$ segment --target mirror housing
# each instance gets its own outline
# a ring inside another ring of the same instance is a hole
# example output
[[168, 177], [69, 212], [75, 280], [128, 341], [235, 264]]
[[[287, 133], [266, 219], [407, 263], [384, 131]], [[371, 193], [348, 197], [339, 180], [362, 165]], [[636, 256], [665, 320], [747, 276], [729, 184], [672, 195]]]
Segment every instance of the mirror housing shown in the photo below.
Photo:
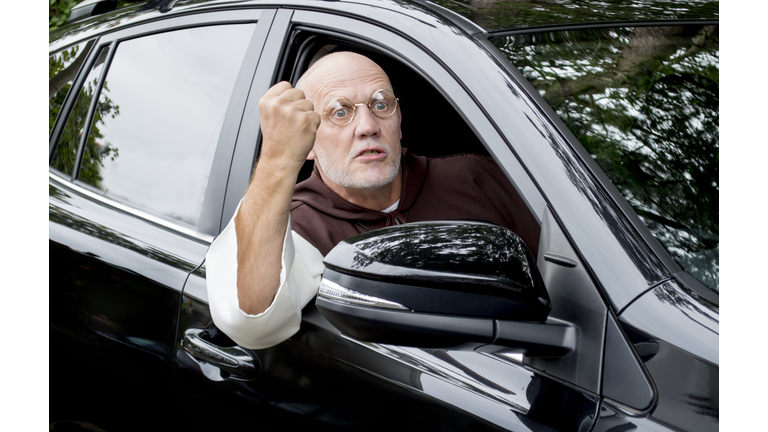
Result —
[[576, 328], [547, 318], [551, 308], [550, 301], [531, 252], [519, 237], [508, 229], [488, 223], [461, 221], [436, 221], [399, 225], [365, 233], [340, 242], [324, 259], [326, 268], [316, 302], [319, 311], [344, 334], [363, 341], [431, 348], [470, 349], [487, 352], [517, 352], [530, 356], [557, 357], [569, 354], [575, 348]]

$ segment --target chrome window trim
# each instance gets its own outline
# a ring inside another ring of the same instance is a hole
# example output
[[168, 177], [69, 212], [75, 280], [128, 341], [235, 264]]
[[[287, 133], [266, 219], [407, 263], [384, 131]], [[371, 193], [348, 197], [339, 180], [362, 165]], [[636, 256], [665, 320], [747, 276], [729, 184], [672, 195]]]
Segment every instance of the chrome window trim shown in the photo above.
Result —
[[[49, 55], [54, 54], [70, 46], [95, 37], [101, 37], [110, 42], [116, 39], [123, 40], [155, 33], [191, 27], [224, 24], [235, 24], [257, 22], [261, 19], [262, 11], [270, 10], [270, 7], [238, 9], [234, 8], [224, 8], [220, 5], [211, 4], [203, 5], [192, 5], [177, 6], [170, 12], [162, 13], [157, 10], [138, 13], [131, 13], [127, 9], [133, 6], [107, 13], [128, 13], [122, 18], [123, 22], [115, 29], [107, 23], [88, 23], [80, 24], [81, 32], [71, 38], [64, 34], [54, 34], [54, 40], [49, 43]], [[141, 5], [136, 4], [136, 9]]]
[[115, 42], [121, 42], [137, 38], [150, 36], [155, 34], [201, 27], [225, 25], [256, 24], [261, 20], [264, 9], [241, 9], [237, 10], [208, 10], [172, 16], [154, 21], [142, 22], [134, 26], [128, 26], [102, 35], [100, 42], [106, 43]]
[[152, 214], [132, 207], [91, 191], [84, 187], [75, 183], [67, 181], [49, 170], [49, 180], [76, 193], [125, 213], [141, 218], [151, 223], [178, 233], [195, 240], [208, 244], [212, 243], [215, 237], [207, 234], [202, 233], [175, 223]]

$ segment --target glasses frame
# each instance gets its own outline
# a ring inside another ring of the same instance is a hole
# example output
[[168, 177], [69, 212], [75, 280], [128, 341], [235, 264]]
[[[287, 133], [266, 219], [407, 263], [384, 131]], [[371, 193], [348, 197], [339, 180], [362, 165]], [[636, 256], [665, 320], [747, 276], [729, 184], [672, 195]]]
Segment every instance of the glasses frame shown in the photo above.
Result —
[[[395, 114], [397, 112], [399, 105], [399, 99], [395, 96], [394, 92], [385, 88], [381, 88], [373, 92], [367, 103], [360, 103], [356, 104], [344, 97], [338, 97], [333, 99], [326, 105], [326, 109], [323, 113], [331, 123], [337, 126], [345, 126], [351, 123], [355, 118], [358, 106], [366, 106], [375, 117], [383, 119], [388, 118]], [[395, 106], [392, 112], [385, 116], [381, 116], [374, 112], [371, 107], [374, 95], [383, 91], [384, 91], [392, 94], [395, 100]], [[348, 122], [341, 124], [334, 122], [328, 112], [331, 110], [331, 104], [338, 100], [346, 100], [353, 106], [352, 114]]]

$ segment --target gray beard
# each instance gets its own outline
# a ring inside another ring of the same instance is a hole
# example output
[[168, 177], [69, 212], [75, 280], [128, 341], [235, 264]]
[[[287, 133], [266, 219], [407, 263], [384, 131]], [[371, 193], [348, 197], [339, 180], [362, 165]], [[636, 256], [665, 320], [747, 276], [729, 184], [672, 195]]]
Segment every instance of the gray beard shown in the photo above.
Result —
[[333, 182], [338, 185], [346, 188], [367, 189], [379, 188], [390, 184], [396, 177], [400, 168], [401, 156], [400, 152], [393, 153], [391, 147], [378, 143], [382, 146], [386, 148], [388, 154], [394, 156], [394, 162], [382, 176], [378, 178], [367, 180], [355, 178], [349, 171], [346, 166], [342, 166], [330, 162], [326, 159], [323, 151], [319, 147], [315, 147], [316, 161], [320, 166], [327, 177]]

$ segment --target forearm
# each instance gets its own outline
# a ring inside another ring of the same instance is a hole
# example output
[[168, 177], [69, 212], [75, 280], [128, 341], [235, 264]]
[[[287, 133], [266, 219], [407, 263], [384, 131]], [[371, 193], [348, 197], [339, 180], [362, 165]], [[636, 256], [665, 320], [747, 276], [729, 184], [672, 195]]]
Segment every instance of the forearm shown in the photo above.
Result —
[[[280, 284], [274, 299], [265, 311], [256, 315], [247, 314], [240, 309], [237, 291], [237, 238], [233, 219], [211, 245], [206, 258], [206, 276], [208, 283], [208, 298], [211, 315], [216, 326], [240, 346], [252, 349], [261, 349], [276, 345], [289, 337], [299, 329], [301, 320], [301, 309], [314, 299], [324, 269], [322, 254], [304, 239], [294, 232], [286, 231], [283, 238], [282, 269], [279, 276]], [[238, 206], [237, 214], [242, 206]]]
[[320, 123], [319, 114], [313, 111], [313, 103], [305, 99], [303, 91], [291, 87], [288, 82], [280, 82], [269, 89], [259, 102], [259, 109], [261, 117], [262, 141], [261, 155], [252, 180], [246, 192], [235, 220], [237, 243], [237, 290], [239, 306], [243, 312], [253, 315], [261, 313], [269, 307], [279, 287], [280, 279], [282, 245], [287, 226], [291, 199], [298, 173], [313, 145], [316, 131]]
[[271, 304], [280, 284], [281, 261], [283, 242], [287, 227], [290, 204], [298, 169], [276, 161], [260, 160], [235, 220], [237, 239], [237, 259], [238, 265], [237, 276], [238, 298], [240, 309], [247, 314], [254, 315], [261, 313]]

